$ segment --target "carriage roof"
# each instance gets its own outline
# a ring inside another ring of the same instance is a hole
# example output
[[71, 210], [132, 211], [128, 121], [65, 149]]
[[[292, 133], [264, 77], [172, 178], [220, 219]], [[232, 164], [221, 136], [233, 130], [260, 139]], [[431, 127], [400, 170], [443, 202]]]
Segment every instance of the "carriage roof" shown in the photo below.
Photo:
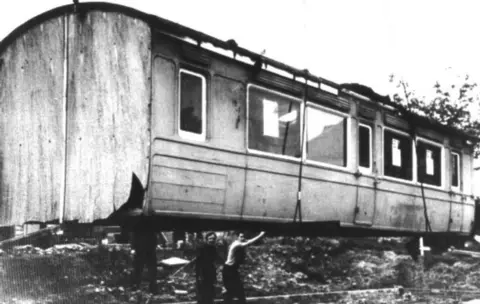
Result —
[[[59, 16], [67, 13], [73, 13], [81, 14], [89, 11], [96, 10], [121, 13], [144, 21], [149, 24], [154, 28], [159, 29], [180, 38], [189, 38], [197, 42], [198, 46], [204, 43], [209, 43], [215, 47], [230, 51], [237, 55], [243, 56], [248, 58], [253, 62], [261, 62], [269, 66], [279, 69], [304, 80], [327, 85], [338, 90], [340, 94], [359, 97], [359, 98], [388, 107], [397, 115], [402, 117], [414, 126], [433, 128], [437, 130], [448, 134], [451, 136], [459, 136], [466, 140], [474, 142], [479, 142], [480, 138], [470, 133], [443, 124], [411, 112], [402, 106], [391, 101], [389, 97], [380, 95], [370, 88], [360, 84], [338, 84], [334, 82], [312, 74], [306, 69], [299, 69], [275, 60], [241, 47], [233, 40], [224, 41], [209, 35], [182, 25], [157, 16], [145, 13], [129, 7], [105, 2], [86, 2], [84, 3], [67, 5], [55, 8], [39, 15], [31, 19], [18, 27], [0, 42], [0, 54], [4, 51], [7, 46], [29, 29], [51, 18]], [[0, 59], [0, 67], [3, 63], [1, 57]]]

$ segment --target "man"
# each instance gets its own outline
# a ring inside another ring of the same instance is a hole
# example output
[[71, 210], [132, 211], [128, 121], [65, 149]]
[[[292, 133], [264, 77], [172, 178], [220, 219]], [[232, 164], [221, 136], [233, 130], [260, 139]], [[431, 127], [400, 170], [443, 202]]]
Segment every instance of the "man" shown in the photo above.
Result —
[[264, 236], [265, 232], [261, 232], [258, 236], [249, 240], [245, 241], [245, 237], [243, 233], [239, 233], [237, 238], [230, 246], [228, 250], [227, 259], [223, 268], [223, 280], [226, 291], [224, 295], [224, 303], [232, 303], [234, 297], [238, 298], [239, 303], [246, 303], [246, 299], [242, 280], [241, 280], [239, 272], [239, 267], [245, 260], [245, 248]]
[[146, 190], [135, 173], [132, 173], [132, 179], [130, 193], [126, 202], [116, 211], [114, 206], [114, 212], [107, 217], [106, 223], [120, 225], [122, 230], [123, 237], [130, 235], [132, 248], [135, 252], [133, 264], [132, 281], [133, 288], [138, 289], [141, 285], [143, 269], [145, 265], [148, 267], [149, 291], [156, 294], [158, 290], [156, 283], [157, 267], [157, 259], [156, 255], [157, 241], [156, 223], [152, 217], [134, 217], [127, 220], [129, 213], [135, 210], [141, 212], [143, 207]]
[[214, 304], [215, 291], [216, 275], [215, 260], [218, 258], [216, 246], [216, 242], [217, 238], [215, 232], [210, 232], [206, 234], [206, 241], [204, 244], [200, 245], [197, 251], [196, 264], [196, 277], [197, 299], [197, 304]]
[[158, 288], [156, 283], [157, 267], [156, 246], [157, 248], [157, 234], [153, 226], [146, 218], [137, 222], [133, 229], [133, 239], [132, 246], [135, 252], [133, 264], [133, 284], [134, 288], [139, 288], [142, 278], [143, 267], [146, 265], [148, 270], [149, 291], [154, 294], [158, 293]]

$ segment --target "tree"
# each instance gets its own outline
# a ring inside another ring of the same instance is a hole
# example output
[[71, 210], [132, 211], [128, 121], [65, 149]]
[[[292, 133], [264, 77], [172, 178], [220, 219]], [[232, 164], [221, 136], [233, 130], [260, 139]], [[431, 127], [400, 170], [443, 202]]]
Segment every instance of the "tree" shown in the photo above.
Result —
[[[389, 81], [395, 85], [395, 91], [393, 95], [393, 102], [403, 107], [408, 111], [433, 120], [445, 125], [471, 134], [480, 137], [480, 94], [478, 86], [476, 82], [472, 81], [468, 74], [452, 78], [448, 81], [436, 81], [429, 96], [423, 96], [418, 94], [416, 90], [412, 89], [407, 81], [394, 75], [390, 75]], [[475, 156], [480, 156], [480, 146], [478, 143], [475, 148]]]

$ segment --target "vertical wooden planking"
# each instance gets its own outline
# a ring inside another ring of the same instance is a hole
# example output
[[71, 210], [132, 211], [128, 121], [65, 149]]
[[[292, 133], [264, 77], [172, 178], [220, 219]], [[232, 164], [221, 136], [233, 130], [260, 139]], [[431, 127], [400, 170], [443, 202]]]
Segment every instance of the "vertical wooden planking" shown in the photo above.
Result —
[[58, 209], [61, 196], [60, 190], [63, 178], [64, 140], [63, 92], [64, 32], [63, 16], [45, 21], [30, 29], [20, 36], [0, 54], [3, 63], [0, 67], [0, 197], [0, 225], [22, 224], [28, 220], [46, 221], [58, 218]]
[[177, 103], [175, 87], [176, 89], [176, 68], [174, 62], [158, 56], [154, 60], [152, 90], [153, 94], [152, 109], [153, 116], [158, 119], [153, 119], [152, 126], [154, 137], [159, 136], [173, 136], [177, 130], [177, 112], [175, 106], [179, 104]]
[[149, 130], [150, 76], [151, 58], [150, 48], [151, 38], [150, 27], [146, 23], [119, 13], [109, 13], [92, 11], [81, 15], [73, 15], [69, 17], [70, 63], [68, 79], [67, 173], [65, 219], [87, 222], [108, 216], [113, 210], [113, 205], [117, 208], [126, 201], [129, 193], [132, 173], [136, 174], [146, 187], [150, 136]]
[[211, 99], [211, 103], [207, 106], [211, 109], [210, 121], [207, 120], [213, 142], [218, 146], [224, 148], [228, 148], [243, 151], [245, 150], [245, 130], [246, 92], [245, 85], [239, 81], [235, 81], [221, 76], [215, 76], [212, 83], [213, 91]]
[[463, 166], [463, 170], [461, 170], [461, 174], [463, 174], [463, 187], [462, 192], [468, 195], [472, 195], [472, 177], [473, 173], [472, 166], [472, 158], [471, 156], [467, 154], [463, 154], [463, 160], [461, 163]]

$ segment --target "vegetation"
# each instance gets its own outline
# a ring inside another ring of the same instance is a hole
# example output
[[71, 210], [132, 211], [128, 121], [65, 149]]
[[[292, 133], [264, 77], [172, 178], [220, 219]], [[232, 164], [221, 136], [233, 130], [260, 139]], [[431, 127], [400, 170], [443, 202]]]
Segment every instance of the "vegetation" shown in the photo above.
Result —
[[[428, 118], [450, 127], [467, 132], [477, 137], [480, 137], [480, 91], [477, 83], [472, 80], [468, 74], [449, 77], [450, 79], [446, 81], [436, 81], [432, 87], [432, 91], [422, 95], [416, 90], [410, 86], [409, 82], [400, 77], [395, 75], [391, 75], [389, 80], [394, 86], [394, 91], [392, 95], [394, 103], [403, 107], [408, 111]], [[480, 156], [480, 145], [478, 142], [475, 147], [475, 156]], [[450, 76], [453, 72], [449, 71]]]

